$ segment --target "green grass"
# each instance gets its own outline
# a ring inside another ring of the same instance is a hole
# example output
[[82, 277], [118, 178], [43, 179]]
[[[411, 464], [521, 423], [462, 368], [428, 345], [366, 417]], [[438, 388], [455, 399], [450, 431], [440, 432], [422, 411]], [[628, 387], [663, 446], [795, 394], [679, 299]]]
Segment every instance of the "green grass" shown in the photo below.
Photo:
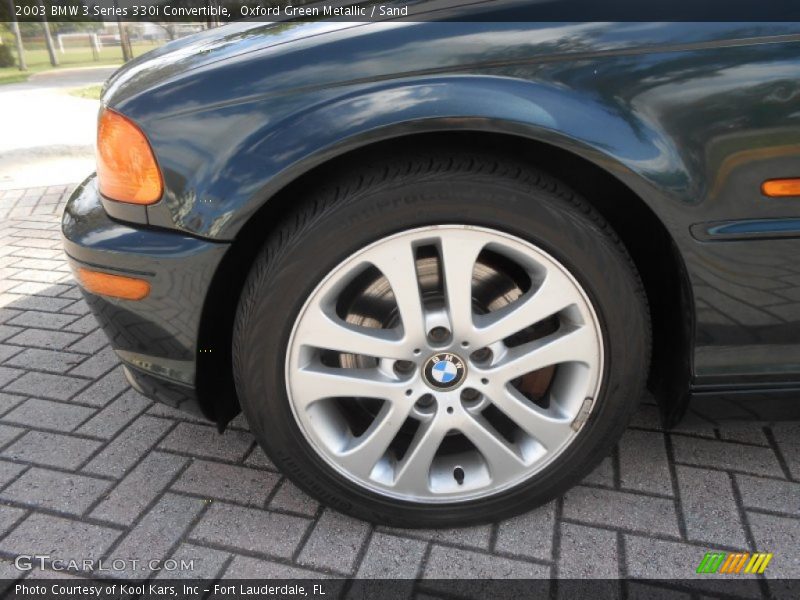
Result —
[[[67, 48], [64, 54], [56, 52], [59, 63], [59, 68], [67, 68], [97, 66], [110, 66], [122, 64], [122, 53], [120, 47], [105, 47], [100, 50], [98, 60], [95, 60], [89, 47], [83, 48]], [[19, 82], [27, 80], [32, 74], [53, 69], [50, 64], [48, 52], [43, 48], [26, 48], [25, 55], [28, 71], [22, 72], [16, 67], [0, 68], [0, 85]], [[133, 56], [138, 56], [156, 47], [152, 44], [133, 44]]]
[[101, 94], [102, 89], [102, 85], [94, 85], [75, 89], [69, 91], [70, 95], [82, 98], [91, 99], [99, 99]]

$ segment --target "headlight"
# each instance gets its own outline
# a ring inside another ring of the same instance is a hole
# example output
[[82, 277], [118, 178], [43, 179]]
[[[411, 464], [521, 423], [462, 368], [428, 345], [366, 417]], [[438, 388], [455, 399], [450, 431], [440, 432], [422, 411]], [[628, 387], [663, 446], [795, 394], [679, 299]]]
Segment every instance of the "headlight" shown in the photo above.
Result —
[[143, 132], [129, 119], [109, 109], [103, 109], [99, 117], [97, 143], [97, 176], [99, 191], [103, 196], [116, 201], [143, 205], [152, 204], [159, 201], [163, 192], [163, 185], [160, 171], [149, 143]]

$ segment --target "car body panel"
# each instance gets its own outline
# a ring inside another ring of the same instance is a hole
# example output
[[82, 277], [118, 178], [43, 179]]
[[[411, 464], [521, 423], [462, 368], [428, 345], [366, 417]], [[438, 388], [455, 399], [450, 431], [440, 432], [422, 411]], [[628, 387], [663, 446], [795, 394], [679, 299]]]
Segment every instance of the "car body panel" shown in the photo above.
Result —
[[[764, 198], [759, 187], [766, 178], [800, 176], [800, 23], [538, 23], [496, 22], [482, 22], [343, 24], [298, 23], [233, 25], [169, 46], [116, 75], [105, 92], [104, 103], [136, 121], [149, 138], [163, 171], [165, 198], [130, 219], [210, 242], [234, 242], [243, 226], [285, 186], [326, 161], [376, 142], [432, 131], [469, 131], [502, 133], [562, 148], [602, 168], [639, 196], [666, 227], [684, 262], [695, 310], [692, 348], [688, 348], [694, 385], [703, 392], [719, 386], [759, 387], [800, 381], [800, 273], [796, 267], [800, 238], [782, 223], [800, 219], [800, 200]], [[747, 239], [729, 239], [715, 226], [736, 221], [755, 222]], [[770, 233], [776, 226], [789, 231], [776, 240]]]
[[207, 409], [204, 413], [194, 394], [197, 354], [204, 349], [197, 347], [197, 334], [207, 289], [219, 263], [228, 248], [228, 244], [213, 242], [186, 235], [123, 224], [111, 219], [102, 208], [94, 177], [90, 177], [74, 190], [62, 220], [65, 250], [73, 270], [79, 267], [115, 274], [129, 275], [148, 281], [152, 287], [146, 299], [135, 301], [100, 296], [84, 291], [85, 298], [137, 388], [146, 390], [172, 406], [214, 418]]

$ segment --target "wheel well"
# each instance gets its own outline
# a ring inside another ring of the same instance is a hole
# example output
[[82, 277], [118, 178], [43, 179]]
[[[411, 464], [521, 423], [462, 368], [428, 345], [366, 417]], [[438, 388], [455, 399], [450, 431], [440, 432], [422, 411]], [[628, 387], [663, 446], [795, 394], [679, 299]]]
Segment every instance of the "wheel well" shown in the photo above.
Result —
[[447, 151], [454, 149], [507, 155], [525, 161], [559, 179], [586, 198], [610, 223], [629, 251], [642, 279], [650, 307], [653, 332], [653, 352], [648, 386], [659, 400], [664, 415], [669, 422], [677, 420], [685, 410], [690, 376], [690, 353], [693, 311], [688, 279], [683, 261], [671, 236], [661, 221], [640, 197], [615, 177], [596, 165], [570, 152], [551, 145], [511, 135], [480, 132], [449, 132], [416, 134], [377, 143], [346, 153], [308, 171], [271, 197], [240, 231], [216, 272], [204, 307], [198, 347], [212, 352], [198, 353], [197, 386], [200, 401], [214, 416], [221, 430], [240, 410], [233, 379], [231, 354], [233, 322], [239, 297], [251, 265], [270, 229], [289, 213], [310, 188], [358, 165], [405, 152], [419, 153], [419, 148]]

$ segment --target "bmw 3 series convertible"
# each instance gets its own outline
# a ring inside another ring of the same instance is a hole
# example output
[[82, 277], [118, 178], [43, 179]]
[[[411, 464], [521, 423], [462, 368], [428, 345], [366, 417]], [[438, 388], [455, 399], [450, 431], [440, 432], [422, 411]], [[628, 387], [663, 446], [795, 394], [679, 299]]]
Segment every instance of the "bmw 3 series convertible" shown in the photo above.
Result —
[[240, 411], [266, 454], [298, 486], [333, 508], [368, 520], [403, 527], [455, 526], [507, 517], [557, 497], [588, 474], [613, 448], [649, 387], [667, 424], [677, 423], [691, 399], [735, 396], [740, 404], [798, 393], [800, 383], [800, 23], [542, 23], [493, 17], [493, 2], [465, 6], [482, 18], [414, 21], [234, 23], [179, 40], [128, 63], [105, 84], [98, 124], [97, 170], [74, 191], [63, 217], [64, 245], [77, 279], [136, 390], [175, 407], [202, 414], [222, 431]]

